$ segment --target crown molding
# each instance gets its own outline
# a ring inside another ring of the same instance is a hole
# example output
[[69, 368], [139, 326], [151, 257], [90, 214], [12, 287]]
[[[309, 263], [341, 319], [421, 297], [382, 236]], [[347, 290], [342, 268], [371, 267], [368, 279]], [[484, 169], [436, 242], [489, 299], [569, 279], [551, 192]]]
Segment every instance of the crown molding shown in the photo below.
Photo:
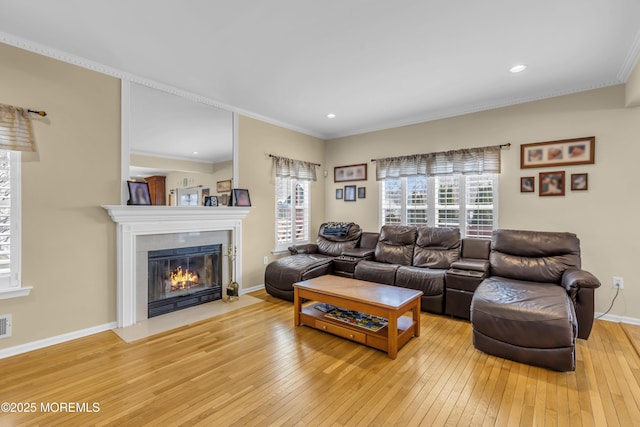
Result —
[[618, 75], [619, 80], [626, 83], [630, 76], [634, 68], [640, 59], [640, 29], [636, 34], [635, 38], [631, 45], [630, 49], [621, 67], [620, 71]]

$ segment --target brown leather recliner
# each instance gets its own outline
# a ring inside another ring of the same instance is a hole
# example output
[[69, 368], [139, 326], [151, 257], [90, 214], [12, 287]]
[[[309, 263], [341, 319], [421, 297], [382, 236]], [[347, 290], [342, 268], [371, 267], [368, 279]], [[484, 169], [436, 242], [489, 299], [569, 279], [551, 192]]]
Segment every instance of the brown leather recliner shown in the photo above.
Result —
[[474, 293], [471, 305], [471, 321], [473, 328], [473, 343], [476, 348], [490, 354], [525, 363], [560, 371], [575, 371], [575, 337], [587, 339], [592, 327], [594, 316], [594, 289], [600, 286], [600, 282], [591, 273], [581, 270], [580, 245], [577, 237], [570, 233], [522, 231], [518, 230], [495, 230], [492, 236], [490, 259], [490, 277], [483, 280]]
[[292, 255], [272, 261], [265, 269], [265, 289], [271, 295], [288, 300], [293, 301], [293, 283], [332, 273], [333, 269], [333, 258], [341, 255], [346, 250], [358, 247], [362, 231], [358, 224], [351, 223], [347, 224], [324, 223], [320, 226], [316, 243], [295, 245], [288, 248]]

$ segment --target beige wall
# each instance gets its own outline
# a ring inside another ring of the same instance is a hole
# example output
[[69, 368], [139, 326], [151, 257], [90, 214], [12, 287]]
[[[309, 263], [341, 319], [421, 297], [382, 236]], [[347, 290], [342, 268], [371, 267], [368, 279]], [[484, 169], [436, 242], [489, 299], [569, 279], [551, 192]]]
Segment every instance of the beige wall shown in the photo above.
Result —
[[[372, 158], [510, 143], [512, 147], [502, 152], [502, 173], [499, 180], [499, 226], [503, 228], [568, 231], [576, 233], [581, 240], [584, 267], [596, 274], [604, 284], [596, 293], [596, 311], [605, 312], [614, 295], [611, 285], [613, 275], [625, 277], [625, 286], [611, 313], [640, 320], [640, 275], [636, 267], [640, 232], [637, 226], [640, 203], [634, 177], [640, 155], [640, 108], [625, 108], [625, 86], [611, 87], [478, 113], [328, 141], [326, 147], [326, 166], [330, 171], [334, 166], [362, 163], [369, 163], [369, 180], [355, 184], [367, 186], [367, 199], [351, 203], [335, 200], [335, 188], [340, 187], [331, 180], [327, 185], [326, 200], [326, 219], [350, 219], [360, 224], [368, 231], [378, 230], [378, 185], [375, 181], [375, 163], [369, 162]], [[595, 164], [539, 169], [519, 169], [520, 144], [588, 136], [596, 136]], [[535, 193], [519, 193], [519, 182], [521, 176], [536, 176], [536, 190], [540, 171], [565, 170], [568, 179], [571, 173], [589, 173], [589, 191], [572, 192], [567, 188], [565, 197], [540, 197]]]
[[638, 62], [635, 67], [630, 76], [626, 84], [626, 106], [631, 107], [636, 107], [640, 106], [640, 62]]
[[0, 300], [0, 314], [13, 314], [13, 337], [0, 340], [0, 349], [83, 329], [103, 325], [116, 320], [115, 298], [116, 294], [115, 226], [100, 205], [120, 203], [120, 89], [118, 80], [94, 72], [0, 44], [0, 103], [45, 110], [48, 114], [47, 118], [35, 120], [35, 131], [39, 150], [37, 158], [22, 163], [23, 258], [22, 267], [22, 285], [34, 287], [29, 297]]
[[[324, 163], [324, 144], [322, 140], [240, 115], [238, 137], [239, 155], [238, 188], [249, 188], [252, 205], [251, 211], [243, 223], [243, 279], [240, 285], [244, 288], [264, 284], [264, 256], [268, 256], [270, 261], [274, 259], [272, 252], [275, 246], [275, 178], [272, 168], [272, 160], [267, 154], [271, 154], [318, 163]], [[311, 183], [311, 234], [313, 239], [324, 218], [325, 192], [325, 179], [322, 175], [324, 164], [318, 170], [318, 181]]]

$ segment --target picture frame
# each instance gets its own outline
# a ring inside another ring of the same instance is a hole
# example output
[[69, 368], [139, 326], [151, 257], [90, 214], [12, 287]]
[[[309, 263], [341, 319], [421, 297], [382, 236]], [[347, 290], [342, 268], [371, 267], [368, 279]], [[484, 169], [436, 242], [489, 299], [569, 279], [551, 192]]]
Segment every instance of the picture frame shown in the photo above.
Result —
[[358, 187], [357, 192], [357, 196], [359, 199], [363, 199], [366, 198], [366, 187]]
[[343, 199], [343, 190], [342, 188], [338, 188], [337, 190], [336, 188], [336, 199]]
[[230, 180], [226, 180], [222, 181], [217, 181], [217, 184], [216, 189], [218, 193], [221, 193], [230, 192], [232, 188], [232, 181]]
[[338, 182], [357, 181], [367, 180], [367, 164], [365, 163], [363, 164], [350, 165], [346, 166], [334, 167], [334, 182]]
[[232, 192], [233, 196], [232, 197], [234, 201], [232, 206], [245, 207], [250, 207], [251, 203], [248, 189], [233, 189]]
[[346, 185], [348, 186], [344, 186], [344, 200], [345, 202], [352, 201], [356, 202], [356, 186], [354, 185]]
[[595, 154], [595, 136], [586, 137], [562, 140], [542, 142], [521, 145], [520, 162], [521, 169], [586, 164], [594, 164]]
[[219, 204], [222, 206], [227, 206], [229, 201], [229, 195], [227, 194], [222, 194], [219, 198]]
[[535, 177], [533, 176], [530, 176], [526, 177], [521, 177], [520, 180], [520, 192], [522, 193], [535, 192]]
[[571, 191], [584, 191], [588, 190], [588, 173], [579, 173], [577, 174], [571, 174]]
[[205, 196], [204, 206], [218, 207], [218, 197], [216, 196]]
[[141, 181], [127, 181], [128, 188], [129, 192], [129, 198], [128, 205], [151, 205], [151, 198], [148, 183]]
[[539, 172], [539, 196], [565, 196], [565, 171], [555, 171], [553, 172]]

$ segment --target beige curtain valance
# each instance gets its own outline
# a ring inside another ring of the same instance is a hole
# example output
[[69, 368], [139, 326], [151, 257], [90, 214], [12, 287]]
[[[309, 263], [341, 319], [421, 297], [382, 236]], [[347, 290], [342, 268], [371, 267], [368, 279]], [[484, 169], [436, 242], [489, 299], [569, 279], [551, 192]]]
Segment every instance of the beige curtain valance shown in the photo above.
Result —
[[319, 164], [282, 157], [271, 155], [276, 176], [283, 177], [293, 178], [301, 180], [313, 181], [317, 181], [316, 168]]
[[0, 104], [0, 149], [18, 151], [32, 152], [36, 151], [35, 140], [31, 118], [27, 109], [20, 108], [8, 105]]
[[500, 173], [501, 167], [500, 153], [501, 145], [482, 147], [413, 155], [376, 159], [376, 180], [380, 181], [385, 179], [419, 175], [434, 176], [438, 175], [471, 174]]

